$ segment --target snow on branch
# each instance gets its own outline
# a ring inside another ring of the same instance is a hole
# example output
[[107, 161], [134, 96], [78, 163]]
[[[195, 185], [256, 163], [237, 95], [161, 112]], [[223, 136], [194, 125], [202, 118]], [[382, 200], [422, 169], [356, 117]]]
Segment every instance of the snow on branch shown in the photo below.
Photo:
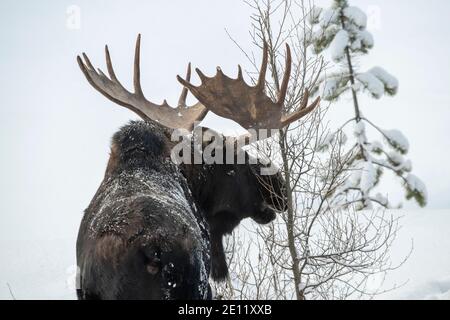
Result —
[[[375, 67], [364, 73], [357, 74], [356, 77], [363, 89], [369, 92], [373, 97], [377, 99], [381, 98], [385, 93], [392, 96], [396, 94], [398, 90], [399, 84], [397, 79], [382, 68], [380, 67]], [[361, 86], [357, 86], [356, 89], [361, 91]]]
[[424, 183], [416, 176], [415, 175], [410, 173], [406, 178], [407, 199], [415, 198], [415, 199], [422, 207], [426, 205], [428, 199], [428, 195], [426, 187]]
[[373, 48], [374, 44], [374, 40], [372, 34], [366, 30], [358, 30], [353, 32], [353, 36], [351, 38], [351, 43], [350, 47], [352, 51], [356, 51], [367, 52], [367, 49], [369, 49]]
[[402, 132], [396, 129], [391, 129], [393, 130], [382, 130], [382, 132], [386, 140], [392, 147], [400, 152], [400, 153], [405, 154], [409, 151], [409, 143], [408, 139], [404, 136]]
[[312, 25], [320, 23], [320, 17], [322, 13], [323, 10], [324, 9], [316, 6], [313, 6], [313, 7], [307, 18], [308, 18], [308, 23]]
[[349, 41], [349, 36], [346, 30], [340, 30], [335, 36], [329, 47], [330, 52], [332, 59], [336, 62], [340, 62], [345, 56], [345, 50], [348, 45]]
[[[384, 93], [384, 84], [376, 77], [371, 73], [370, 72], [366, 72], [357, 75], [356, 78], [362, 85], [362, 88], [368, 91], [374, 98], [378, 99], [382, 97]], [[361, 88], [361, 86], [357, 86], [357, 90]]]
[[339, 19], [340, 15], [339, 10], [334, 8], [328, 8], [330, 9], [321, 10], [321, 13], [319, 19], [318, 17], [318, 21], [321, 27], [324, 28], [328, 27], [331, 24], [335, 24], [339, 23]]
[[367, 25], [367, 16], [362, 10], [357, 7], [353, 6], [350, 6], [343, 9], [343, 13], [346, 18], [352, 23], [357, 26], [365, 29]]
[[399, 85], [397, 78], [387, 72], [387, 71], [380, 67], [375, 67], [367, 71], [373, 75], [384, 84], [384, 89], [386, 93], [390, 95], [394, 95], [397, 93]]
[[377, 179], [377, 172], [374, 166], [371, 161], [366, 161], [363, 166], [362, 171], [360, 182], [360, 188], [363, 193], [366, 194], [375, 186]]

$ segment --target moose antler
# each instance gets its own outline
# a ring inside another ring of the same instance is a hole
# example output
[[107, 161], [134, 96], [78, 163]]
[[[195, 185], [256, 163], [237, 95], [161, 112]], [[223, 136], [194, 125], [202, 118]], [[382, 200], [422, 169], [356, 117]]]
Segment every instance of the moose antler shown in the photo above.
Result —
[[[144, 95], [141, 87], [140, 78], [140, 47], [141, 35], [139, 34], [136, 41], [134, 65], [134, 94], [124, 88], [117, 78], [113, 69], [110, 54], [107, 45], [105, 48], [106, 61], [109, 78], [99, 69], [96, 71], [86, 54], [83, 53], [84, 62], [80, 56], [77, 56], [78, 63], [82, 71], [91, 85], [99, 92], [112, 101], [133, 111], [145, 120], [154, 120], [169, 128], [177, 129], [180, 128], [192, 131], [195, 122], [200, 121], [205, 117], [208, 111], [200, 102], [190, 107], [186, 106], [187, 89], [183, 88], [177, 108], [173, 108], [169, 106], [166, 100], [160, 105], [155, 104], [147, 100]], [[189, 64], [186, 79], [190, 82], [191, 65]]]
[[313, 111], [320, 101], [320, 97], [308, 106], [309, 93], [306, 89], [299, 110], [289, 115], [283, 115], [283, 107], [289, 83], [291, 68], [291, 54], [289, 45], [286, 45], [286, 66], [277, 101], [275, 102], [265, 94], [265, 80], [268, 61], [268, 44], [264, 42], [262, 66], [256, 86], [249, 86], [244, 80], [242, 74], [242, 69], [238, 65], [238, 75], [237, 79], [230, 78], [223, 73], [218, 66], [217, 73], [214, 77], [206, 77], [198, 68], [196, 70], [202, 82], [200, 86], [195, 86], [186, 80], [177, 75], [178, 81], [190, 90], [190, 91], [207, 109], [218, 115], [235, 121], [246, 129], [280, 129], [301, 118]]

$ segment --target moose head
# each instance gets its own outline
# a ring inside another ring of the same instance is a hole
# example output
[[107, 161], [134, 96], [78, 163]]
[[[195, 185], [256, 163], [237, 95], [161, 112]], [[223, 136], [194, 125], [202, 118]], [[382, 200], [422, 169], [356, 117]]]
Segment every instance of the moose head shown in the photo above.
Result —
[[[77, 57], [78, 64], [90, 84], [98, 91], [110, 100], [138, 114], [144, 121], [152, 124], [153, 130], [159, 131], [157, 135], [166, 137], [162, 141], [165, 150], [173, 149], [178, 142], [171, 139], [175, 130], [183, 129], [188, 134], [197, 129], [196, 124], [203, 120], [209, 110], [222, 117], [233, 120], [249, 131], [264, 129], [270, 130], [281, 129], [311, 112], [319, 103], [319, 97], [308, 106], [308, 92], [305, 92], [300, 108], [293, 114], [283, 115], [283, 107], [287, 92], [291, 68], [291, 55], [289, 45], [286, 46], [286, 66], [277, 101], [273, 101], [265, 92], [265, 80], [268, 63], [268, 46], [264, 43], [263, 58], [258, 80], [255, 86], [248, 85], [243, 78], [241, 67], [239, 65], [237, 78], [233, 79], [227, 76], [218, 68], [215, 77], [207, 77], [198, 68], [196, 71], [202, 82], [198, 87], [190, 83], [191, 67], [189, 63], [186, 78], [176, 77], [183, 87], [177, 108], [170, 107], [166, 100], [160, 105], [151, 102], [144, 97], [140, 81], [140, 48], [141, 36], [138, 35], [135, 51], [133, 84], [134, 92], [128, 91], [119, 81], [114, 72], [108, 47], [105, 47], [106, 63], [109, 77], [99, 69], [95, 69], [86, 54]], [[223, 155], [232, 153], [234, 159], [243, 155], [243, 163], [229, 163], [225, 158], [215, 163], [182, 163], [177, 166], [186, 180], [194, 202], [206, 220], [209, 229], [211, 244], [211, 259], [212, 277], [216, 280], [223, 280], [228, 273], [222, 241], [223, 235], [232, 232], [242, 219], [250, 217], [259, 224], [269, 223], [275, 218], [276, 212], [286, 210], [285, 182], [280, 172], [270, 175], [265, 175], [260, 172], [269, 165], [254, 159], [241, 148], [240, 141], [244, 141], [244, 145], [259, 139], [258, 135], [251, 134], [235, 137], [224, 137], [214, 132], [213, 136], [220, 136], [229, 142], [220, 147]], [[189, 90], [199, 101], [192, 106], [187, 106], [186, 100]], [[202, 136], [201, 148], [206, 148], [212, 141], [210, 134], [206, 139]], [[210, 129], [200, 128], [201, 133]]]

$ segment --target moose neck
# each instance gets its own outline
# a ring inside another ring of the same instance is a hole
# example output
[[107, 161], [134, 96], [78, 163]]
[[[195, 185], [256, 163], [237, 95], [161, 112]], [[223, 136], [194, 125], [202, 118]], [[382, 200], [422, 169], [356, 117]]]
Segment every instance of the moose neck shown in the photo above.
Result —
[[153, 122], [133, 121], [123, 127], [113, 136], [110, 157], [105, 175], [106, 178], [114, 173], [119, 173], [124, 171], [143, 170], [157, 170], [161, 172], [163, 160], [170, 156], [170, 148], [167, 130], [158, 124]]

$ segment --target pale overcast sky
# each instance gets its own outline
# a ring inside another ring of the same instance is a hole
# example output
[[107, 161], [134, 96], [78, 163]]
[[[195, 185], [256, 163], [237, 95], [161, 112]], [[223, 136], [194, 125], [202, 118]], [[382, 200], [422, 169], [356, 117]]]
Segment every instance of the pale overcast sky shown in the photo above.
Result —
[[[1, 0], [0, 5], [0, 89], [2, 93], [0, 112], [0, 195], [0, 233], [1, 249], [20, 238], [37, 239], [51, 233], [56, 238], [71, 233], [75, 237], [81, 216], [102, 180], [108, 156], [110, 138], [119, 127], [135, 117], [130, 111], [115, 105], [91, 88], [80, 71], [75, 59], [77, 54], [86, 51], [95, 65], [104, 68], [103, 45], [109, 43], [116, 72], [123, 83], [131, 85], [133, 51], [136, 34], [143, 33], [141, 64], [143, 88], [147, 96], [157, 103], [166, 98], [173, 104], [177, 101], [180, 87], [175, 78], [176, 74], [183, 74], [188, 61], [211, 75], [219, 64], [226, 73], [236, 74], [237, 64], [247, 65], [247, 61], [226, 34], [225, 28], [247, 49], [252, 49], [248, 33], [250, 9], [240, 0], [217, 1], [205, 0], [149, 1], [127, 0], [45, 1]], [[448, 122], [450, 118], [450, 51], [449, 30], [450, 2], [446, 0], [421, 1], [393, 0], [376, 1], [352, 0], [351, 4], [370, 11], [371, 30], [375, 39], [375, 46], [369, 56], [359, 61], [363, 70], [379, 64], [400, 80], [400, 91], [396, 97], [378, 100], [362, 99], [364, 114], [383, 128], [401, 130], [410, 141], [414, 173], [427, 183], [430, 209], [450, 208], [450, 167], [448, 163], [450, 147]], [[343, 100], [333, 107], [337, 124], [353, 111], [349, 100]], [[387, 183], [385, 192], [394, 200], [401, 199], [403, 192], [397, 184]], [[68, 23], [68, 13], [79, 7], [81, 24], [79, 29]], [[229, 124], [209, 115], [204, 123], [219, 129], [227, 129]], [[320, 5], [327, 5], [330, 1], [316, 1]], [[415, 209], [414, 202], [404, 206]]]

